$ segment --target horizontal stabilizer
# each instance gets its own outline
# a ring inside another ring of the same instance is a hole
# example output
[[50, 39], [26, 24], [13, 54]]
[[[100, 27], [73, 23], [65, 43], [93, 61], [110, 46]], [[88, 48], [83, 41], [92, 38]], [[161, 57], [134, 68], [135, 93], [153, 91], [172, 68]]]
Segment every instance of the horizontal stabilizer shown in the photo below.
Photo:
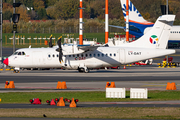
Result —
[[109, 25], [111, 27], [120, 28], [121, 29], [125, 29], [125, 28], [121, 26]]
[[101, 45], [94, 45], [96, 46], [92, 45], [78, 45], [78, 47], [77, 45], [78, 49], [80, 49], [84, 51], [85, 52], [89, 51], [93, 51], [97, 49], [99, 47], [101, 47]]

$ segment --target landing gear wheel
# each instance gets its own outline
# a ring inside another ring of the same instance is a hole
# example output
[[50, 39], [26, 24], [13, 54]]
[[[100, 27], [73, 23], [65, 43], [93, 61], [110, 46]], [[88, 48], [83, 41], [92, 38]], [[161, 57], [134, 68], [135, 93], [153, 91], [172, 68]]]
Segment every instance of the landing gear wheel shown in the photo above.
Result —
[[81, 73], [84, 72], [83, 69], [79, 68], [78, 67], [78, 71]]
[[19, 70], [14, 70], [14, 73], [19, 73]]
[[85, 69], [84, 70], [85, 73], [89, 73], [89, 69], [87, 68]]

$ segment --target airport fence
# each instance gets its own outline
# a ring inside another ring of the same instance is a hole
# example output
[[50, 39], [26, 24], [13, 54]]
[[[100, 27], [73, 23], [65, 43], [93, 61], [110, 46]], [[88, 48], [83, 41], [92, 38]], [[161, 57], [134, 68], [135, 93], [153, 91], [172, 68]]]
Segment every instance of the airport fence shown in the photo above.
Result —
[[[79, 28], [77, 25], [76, 27], [72, 26], [67, 26], [69, 27], [56, 27], [40, 28], [21, 28], [17, 29], [17, 32], [20, 33], [50, 33], [48, 34], [57, 33], [79, 33]], [[83, 28], [83, 32], [86, 33], [101, 33], [105, 32], [105, 28], [104, 27], [94, 26], [86, 26]], [[109, 32], [118, 32], [122, 31], [121, 29], [117, 28], [109, 27]]]

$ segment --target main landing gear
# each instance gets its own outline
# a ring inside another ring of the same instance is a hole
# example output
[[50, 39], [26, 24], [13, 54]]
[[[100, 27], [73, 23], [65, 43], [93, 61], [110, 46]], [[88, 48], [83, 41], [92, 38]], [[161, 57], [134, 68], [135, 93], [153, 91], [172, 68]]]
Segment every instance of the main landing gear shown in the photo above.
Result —
[[78, 68], [78, 70], [80, 73], [85, 72], [83, 73], [88, 73], [89, 71], [90, 70], [86, 67], [82, 68]]

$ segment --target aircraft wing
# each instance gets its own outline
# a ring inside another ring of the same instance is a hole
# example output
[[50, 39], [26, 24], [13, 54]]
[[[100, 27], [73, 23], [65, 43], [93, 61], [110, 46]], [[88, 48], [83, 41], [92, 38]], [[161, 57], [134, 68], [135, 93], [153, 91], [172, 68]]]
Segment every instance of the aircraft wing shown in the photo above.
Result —
[[80, 49], [84, 51], [85, 52], [89, 51], [93, 51], [97, 49], [99, 47], [101, 47], [101, 45], [79, 45], [77, 46], [79, 50]]
[[121, 29], [125, 29], [125, 28], [121, 26], [109, 25], [111, 27], [120, 28]]

